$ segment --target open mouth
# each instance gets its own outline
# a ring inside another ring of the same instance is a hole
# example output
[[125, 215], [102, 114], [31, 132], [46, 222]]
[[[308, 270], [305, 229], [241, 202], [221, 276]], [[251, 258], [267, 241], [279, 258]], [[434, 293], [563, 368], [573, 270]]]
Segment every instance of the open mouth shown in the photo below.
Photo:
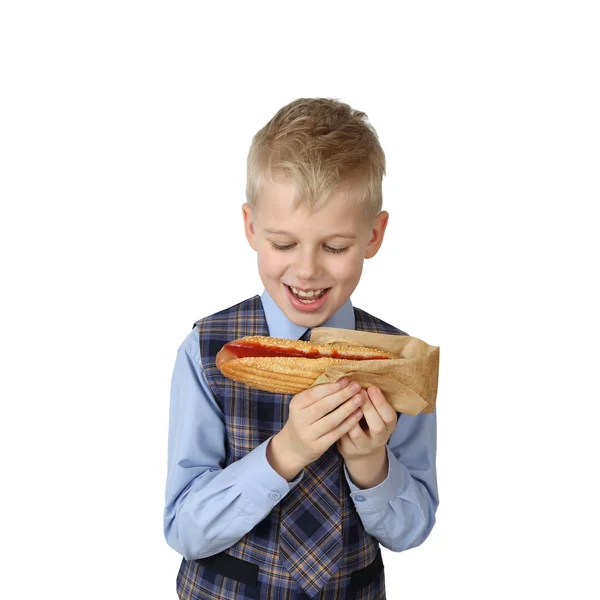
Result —
[[306, 291], [300, 290], [294, 287], [286, 285], [288, 291], [299, 301], [304, 304], [311, 304], [316, 302], [322, 298], [331, 288], [325, 288]]

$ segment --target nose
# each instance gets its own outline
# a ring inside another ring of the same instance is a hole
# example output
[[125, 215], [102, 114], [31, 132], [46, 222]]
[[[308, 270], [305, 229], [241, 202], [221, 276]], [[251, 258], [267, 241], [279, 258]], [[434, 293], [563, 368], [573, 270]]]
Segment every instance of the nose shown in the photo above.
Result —
[[314, 253], [307, 251], [299, 254], [296, 265], [296, 277], [298, 281], [308, 281], [314, 279], [320, 275], [320, 267], [317, 258]]

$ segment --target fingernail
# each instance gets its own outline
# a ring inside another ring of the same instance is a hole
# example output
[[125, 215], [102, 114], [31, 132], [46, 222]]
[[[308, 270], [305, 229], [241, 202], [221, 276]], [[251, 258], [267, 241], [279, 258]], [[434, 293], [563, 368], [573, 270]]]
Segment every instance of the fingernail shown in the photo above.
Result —
[[363, 400], [362, 395], [359, 395], [354, 398], [354, 404], [358, 406], [360, 406], [361, 405]]
[[348, 378], [344, 377], [343, 377], [337, 382], [343, 387], [344, 387], [348, 384], [349, 380]]
[[353, 392], [358, 392], [361, 388], [360, 384], [357, 382], [353, 382], [350, 388], [350, 391]]

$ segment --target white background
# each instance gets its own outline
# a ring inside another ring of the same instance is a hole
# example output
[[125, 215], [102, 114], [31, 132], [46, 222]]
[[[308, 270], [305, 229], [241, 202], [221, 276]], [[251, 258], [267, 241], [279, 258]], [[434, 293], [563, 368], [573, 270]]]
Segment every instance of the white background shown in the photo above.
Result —
[[436, 526], [424, 546], [399, 554], [385, 552], [389, 598], [597, 598], [598, 514], [598, 319], [598, 218], [600, 149], [599, 22], [597, 2], [511, 1], [495, 2], [135, 2], [5, 2], [0, 10], [0, 165], [2, 280], [1, 470], [3, 479], [0, 598], [173, 599], [179, 556], [165, 544], [162, 528], [170, 379], [176, 352], [195, 320], [263, 291], [242, 228], [246, 155], [252, 136], [281, 106], [300, 96], [336, 97], [369, 114], [388, 157], [383, 206], [392, 214], [384, 245], [366, 267], [354, 304], [441, 348], [438, 466], [441, 501]]

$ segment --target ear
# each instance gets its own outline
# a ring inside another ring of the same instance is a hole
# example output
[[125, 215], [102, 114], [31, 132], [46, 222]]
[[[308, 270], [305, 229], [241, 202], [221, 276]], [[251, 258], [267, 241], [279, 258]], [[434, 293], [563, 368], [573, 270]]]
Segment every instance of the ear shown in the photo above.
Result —
[[367, 245], [365, 252], [365, 258], [368, 259], [376, 255], [383, 241], [384, 234], [388, 223], [389, 215], [386, 211], [381, 211], [375, 218], [372, 226], [371, 237]]
[[257, 248], [256, 241], [256, 236], [254, 224], [254, 215], [252, 209], [248, 203], [244, 203], [242, 207], [245, 234], [249, 244], [256, 252]]

